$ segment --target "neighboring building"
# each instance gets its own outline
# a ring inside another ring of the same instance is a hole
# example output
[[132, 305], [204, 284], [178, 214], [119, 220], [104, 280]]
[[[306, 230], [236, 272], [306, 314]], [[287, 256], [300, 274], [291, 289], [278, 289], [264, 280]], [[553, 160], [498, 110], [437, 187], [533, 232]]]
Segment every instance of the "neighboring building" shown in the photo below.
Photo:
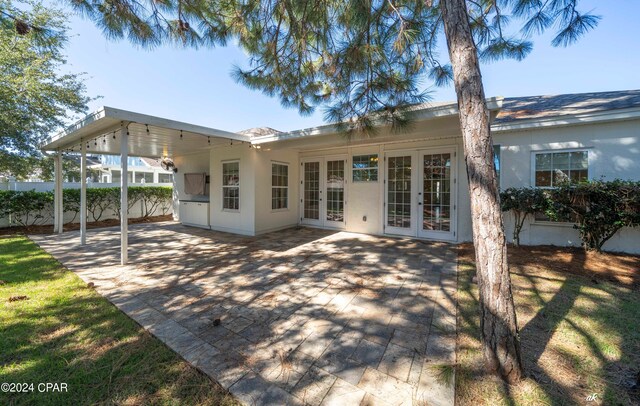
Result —
[[[159, 159], [146, 158], [140, 157], [128, 157], [128, 180], [132, 183], [173, 183], [173, 172], [165, 170], [161, 167]], [[98, 183], [119, 183], [121, 178], [121, 171], [120, 167], [121, 163], [120, 156], [114, 155], [98, 155], [99, 162], [88, 165], [89, 168], [99, 171]]]
[[[53, 149], [74, 145], [82, 137], [102, 137], [113, 132], [114, 144], [105, 144], [103, 153], [120, 153], [117, 135], [122, 122], [128, 121], [130, 153], [149, 157], [155, 150], [172, 157], [178, 170], [174, 180], [175, 211], [184, 223], [238, 234], [253, 235], [300, 225], [381, 235], [402, 236], [454, 242], [470, 241], [472, 237], [470, 203], [457, 103], [411, 105], [414, 125], [398, 135], [386, 127], [380, 128], [376, 136], [347, 138], [332, 125], [284, 133], [264, 128], [232, 133], [105, 107], [67, 132], [50, 141], [46, 148]], [[501, 188], [529, 186], [551, 188], [558, 179], [640, 179], [640, 90], [581, 94], [488, 99]], [[539, 217], [528, 222], [520, 235], [522, 244], [580, 245], [579, 235], [571, 224], [549, 222]], [[624, 229], [605, 244], [604, 249], [640, 253], [640, 229]], [[511, 235], [512, 220], [506, 216], [507, 237]], [[205, 181], [204, 193], [186, 194], [187, 190], [200, 190]]]

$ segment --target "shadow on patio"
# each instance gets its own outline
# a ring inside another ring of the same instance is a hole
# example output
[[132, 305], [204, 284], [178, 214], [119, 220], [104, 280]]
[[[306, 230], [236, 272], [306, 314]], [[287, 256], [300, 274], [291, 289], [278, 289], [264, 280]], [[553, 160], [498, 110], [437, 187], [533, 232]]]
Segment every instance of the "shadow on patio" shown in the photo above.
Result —
[[453, 404], [453, 384], [437, 379], [437, 366], [455, 363], [455, 325], [456, 257], [449, 245], [408, 239], [396, 239], [304, 228], [291, 229], [255, 237], [245, 237], [186, 227], [173, 223], [134, 225], [130, 229], [130, 266], [119, 267], [119, 230], [111, 229], [90, 232], [88, 246], [79, 247], [77, 233], [68, 233], [58, 237], [32, 237], [36, 242], [88, 282], [94, 282], [98, 291], [131, 317], [246, 403], [371, 404], [426, 402], [430, 404]]

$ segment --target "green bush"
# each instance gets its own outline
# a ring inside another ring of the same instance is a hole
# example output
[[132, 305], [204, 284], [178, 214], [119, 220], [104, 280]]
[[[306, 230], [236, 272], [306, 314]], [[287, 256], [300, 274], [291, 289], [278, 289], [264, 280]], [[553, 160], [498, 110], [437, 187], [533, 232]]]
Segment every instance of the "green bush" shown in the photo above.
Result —
[[140, 200], [142, 203], [142, 214], [145, 218], [150, 216], [158, 210], [161, 210], [162, 215], [166, 215], [171, 207], [173, 189], [170, 187], [159, 187], [147, 188], [141, 187], [141, 189], [145, 189], [141, 195]]
[[120, 205], [120, 189], [116, 187], [109, 188], [95, 188], [87, 189], [87, 210], [91, 215], [94, 221], [99, 221], [105, 212], [109, 210], [115, 211], [115, 205]]
[[541, 213], [546, 211], [548, 207], [548, 203], [547, 198], [543, 190], [535, 188], [523, 188], [508, 188], [500, 193], [502, 211], [511, 211], [514, 216], [514, 221], [513, 242], [515, 246], [520, 246], [520, 234], [527, 216], [537, 213]]
[[78, 215], [80, 211], [80, 189], [63, 189], [63, 209], [65, 213], [74, 213], [73, 217], [67, 223], [73, 223]]
[[[53, 204], [54, 196], [53, 192], [19, 191], [0, 191], [0, 218], [10, 218], [10, 225], [16, 225], [27, 226], [44, 224], [53, 217]], [[168, 213], [171, 206], [172, 188], [161, 186], [134, 186], [128, 188], [128, 203], [127, 214], [136, 203], [142, 202], [142, 217], [149, 217], [159, 210], [163, 215]], [[110, 210], [120, 218], [120, 188], [115, 187], [107, 188], [90, 188], [86, 189], [87, 209], [94, 221], [98, 221]], [[74, 215], [70, 222], [74, 222], [80, 211], [80, 189], [63, 189], [63, 204], [65, 213], [73, 213]]]
[[37, 192], [33, 191], [0, 191], [0, 215], [4, 218], [9, 218], [11, 224], [15, 224], [26, 227], [45, 223], [53, 216], [53, 192]]
[[623, 227], [637, 227], [640, 223], [640, 182], [617, 180], [607, 182], [598, 180], [586, 182], [575, 185], [563, 184], [556, 188], [549, 191], [550, 204], [546, 213], [553, 219], [559, 221], [571, 221], [577, 223], [573, 226], [579, 231], [583, 247], [587, 250], [595, 250], [600, 251], [603, 245]]

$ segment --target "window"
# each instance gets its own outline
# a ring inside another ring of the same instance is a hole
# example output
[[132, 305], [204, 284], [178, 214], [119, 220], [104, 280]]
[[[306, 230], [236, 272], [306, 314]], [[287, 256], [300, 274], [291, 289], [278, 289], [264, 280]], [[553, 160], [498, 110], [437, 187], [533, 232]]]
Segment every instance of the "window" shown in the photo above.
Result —
[[153, 183], [153, 177], [154, 177], [152, 172], [135, 172], [135, 183]]
[[353, 178], [354, 182], [378, 182], [378, 154], [373, 154], [371, 155], [363, 155], [353, 156], [352, 166]]
[[272, 210], [288, 209], [288, 165], [276, 163], [272, 163]]
[[159, 173], [158, 178], [159, 183], [173, 183], [172, 174], [169, 174]]
[[535, 174], [534, 183], [536, 187], [551, 188], [562, 182], [568, 181], [572, 183], [577, 183], [588, 179], [588, 151], [565, 151], [561, 152], [535, 153]]
[[222, 181], [223, 193], [223, 210], [239, 210], [239, 161], [233, 162], [223, 162], [222, 173], [223, 177]]
[[500, 188], [500, 174], [501, 154], [501, 146], [499, 145], [494, 145], [494, 163], [496, 171], [496, 177], [498, 184], [498, 188]]

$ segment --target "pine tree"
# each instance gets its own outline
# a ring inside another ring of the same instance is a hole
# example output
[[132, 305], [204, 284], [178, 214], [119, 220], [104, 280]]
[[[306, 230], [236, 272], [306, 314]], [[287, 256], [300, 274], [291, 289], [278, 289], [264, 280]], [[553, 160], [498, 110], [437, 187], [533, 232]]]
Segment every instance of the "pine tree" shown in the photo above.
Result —
[[[600, 17], [577, 11], [577, 0], [212, 0], [74, 0], [70, 3], [94, 21], [110, 38], [126, 38], [143, 46], [152, 47], [167, 43], [176, 43], [191, 47], [224, 45], [233, 39], [249, 54], [249, 67], [235, 68], [234, 77], [246, 86], [280, 98], [283, 106], [296, 108], [305, 115], [322, 106], [328, 121], [340, 123], [346, 132], [372, 131], [381, 123], [401, 128], [409, 120], [402, 106], [426, 100], [427, 96], [420, 85], [426, 78], [441, 86], [453, 80], [457, 95], [469, 184], [481, 308], [482, 337], [487, 366], [510, 382], [518, 381], [522, 374], [518, 332], [508, 270], [505, 239], [492, 153], [492, 144], [479, 60], [524, 59], [532, 49], [531, 36], [549, 29], [556, 30], [553, 46], [567, 46], [596, 25]], [[443, 33], [446, 40], [450, 64], [440, 58], [438, 46]]]

